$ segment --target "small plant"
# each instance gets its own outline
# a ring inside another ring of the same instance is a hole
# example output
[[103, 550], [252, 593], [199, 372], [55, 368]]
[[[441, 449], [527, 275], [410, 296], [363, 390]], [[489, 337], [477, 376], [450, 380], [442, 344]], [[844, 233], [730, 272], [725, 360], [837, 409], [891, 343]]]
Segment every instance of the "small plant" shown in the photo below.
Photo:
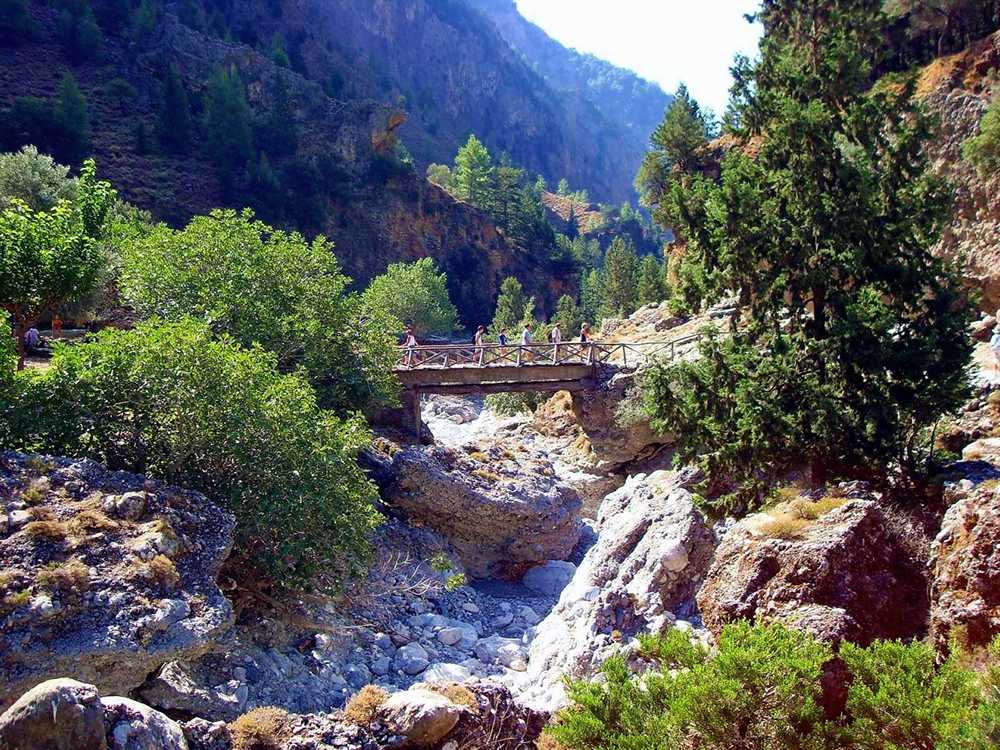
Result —
[[450, 592], [454, 591], [468, 584], [467, 577], [464, 573], [459, 573], [448, 577], [445, 586], [446, 590]]
[[433, 554], [429, 560], [428, 563], [432, 569], [436, 572], [444, 574], [454, 570], [455, 566], [449, 556], [443, 552], [440, 551]]
[[807, 520], [793, 515], [787, 512], [782, 512], [771, 516], [758, 525], [758, 531], [763, 535], [771, 538], [784, 539], [790, 539], [800, 537], [808, 524]]
[[359, 726], [366, 726], [370, 725], [380, 707], [389, 697], [387, 692], [381, 688], [373, 685], [366, 685], [348, 701], [344, 711], [344, 719]]
[[45, 501], [45, 492], [37, 482], [33, 482], [21, 492], [18, 498], [29, 505], [38, 505]]
[[230, 731], [232, 736], [233, 750], [279, 750], [280, 746], [282, 729], [287, 719], [288, 715], [286, 711], [273, 707], [264, 707], [252, 710], [235, 720], [230, 726]]
[[180, 582], [180, 576], [173, 561], [169, 558], [162, 554], [158, 554], [141, 567], [141, 576], [166, 592], [171, 592], [176, 590]]
[[7, 594], [2, 601], [4, 608], [8, 610], [12, 610], [28, 604], [31, 598], [30, 592], [26, 589]]
[[41, 476], [51, 471], [54, 467], [54, 465], [40, 456], [32, 456], [26, 460], [25, 465], [28, 471], [35, 476]]
[[37, 520], [28, 523], [24, 528], [24, 532], [30, 537], [38, 541], [63, 541], [67, 536], [68, 532], [68, 528], [67, 524], [61, 521], [51, 520]]
[[104, 512], [92, 508], [79, 512], [69, 523], [69, 527], [72, 532], [79, 534], [94, 531], [112, 531], [120, 528], [120, 524], [107, 516]]
[[474, 451], [469, 454], [469, 458], [480, 463], [485, 463], [489, 461], [489, 456], [485, 452], [479, 451]]
[[66, 594], [79, 594], [88, 590], [90, 583], [90, 572], [86, 565], [79, 560], [74, 559], [63, 563], [53, 563], [41, 570], [36, 577], [36, 583], [42, 588], [54, 592]]
[[484, 468], [481, 468], [473, 470], [472, 474], [489, 483], [497, 483], [500, 479], [499, 475]]
[[466, 707], [478, 713], [479, 709], [479, 704], [475, 694], [469, 688], [457, 683], [434, 683], [429, 686], [429, 689], [445, 697], [453, 703], [457, 705]]
[[792, 503], [789, 510], [790, 514], [804, 520], [814, 520], [837, 508], [842, 506], [847, 502], [847, 498], [833, 495], [827, 495], [815, 501], [810, 501], [803, 498]]

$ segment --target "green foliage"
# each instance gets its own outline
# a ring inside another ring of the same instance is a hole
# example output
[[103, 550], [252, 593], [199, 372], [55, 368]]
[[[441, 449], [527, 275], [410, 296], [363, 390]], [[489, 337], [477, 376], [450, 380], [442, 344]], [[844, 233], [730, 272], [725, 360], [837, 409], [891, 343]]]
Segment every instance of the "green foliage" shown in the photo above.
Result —
[[311, 386], [298, 374], [280, 375], [275, 356], [258, 348], [243, 350], [229, 337], [216, 338], [205, 324], [186, 318], [175, 323], [145, 322], [132, 331], [107, 330], [90, 342], [58, 348], [48, 372], [32, 378], [26, 399], [43, 415], [19, 441], [60, 455], [89, 456], [115, 469], [129, 470], [200, 491], [229, 508], [237, 518], [237, 554], [280, 585], [336, 586], [365, 560], [368, 550], [367, 538], [379, 519], [372, 506], [377, 491], [357, 463], [358, 453], [370, 443], [370, 434], [360, 418], [340, 419], [320, 409]]
[[584, 320], [597, 326], [601, 321], [601, 312], [603, 308], [603, 280], [600, 271], [596, 269], [592, 269], [583, 276], [581, 282], [581, 309]]
[[205, 96], [205, 112], [203, 125], [208, 154], [216, 166], [225, 186], [231, 187], [234, 178], [243, 172], [248, 162], [254, 155], [250, 108], [247, 102], [243, 83], [236, 69], [231, 71], [219, 69], [210, 78]]
[[18, 199], [35, 211], [46, 211], [53, 208], [60, 200], [73, 200], [76, 192], [76, 180], [69, 175], [69, 167], [57, 163], [49, 156], [42, 154], [33, 146], [25, 146], [18, 152], [0, 154], [0, 209], [9, 207], [14, 199]]
[[506, 332], [509, 341], [513, 342], [518, 335], [523, 322], [527, 320], [533, 321], [534, 300], [527, 297], [519, 280], [514, 277], [507, 277], [501, 284], [500, 291], [493, 320], [490, 328], [494, 336], [499, 335], [502, 331]]
[[575, 299], [568, 295], [562, 295], [557, 302], [555, 311], [551, 322], [558, 324], [562, 333], [563, 340], [567, 340], [577, 335], [585, 319], [583, 311], [577, 304]]
[[64, 143], [66, 154], [70, 156], [69, 161], [76, 163], [83, 155], [88, 146], [90, 125], [87, 102], [74, 77], [69, 73], [65, 73], [59, 87], [54, 109], [55, 124], [60, 128], [66, 139]]
[[209, 216], [197, 217], [179, 232], [164, 225], [124, 242], [120, 284], [123, 297], [142, 314], [175, 321], [190, 316], [203, 320], [217, 333], [229, 335], [246, 347], [258, 345], [273, 353], [283, 371], [302, 366], [318, 392], [321, 405], [343, 413], [393, 401], [397, 387], [390, 371], [395, 358], [392, 320], [376, 308], [362, 312], [361, 298], [346, 292], [350, 279], [344, 276], [327, 240], [320, 236], [310, 243], [297, 234], [278, 231], [258, 220], [251, 211], [214, 210]]
[[295, 153], [298, 141], [298, 134], [291, 102], [284, 76], [278, 75], [275, 82], [270, 110], [260, 129], [258, 138], [261, 148], [273, 157], [281, 158], [289, 156]]
[[61, 200], [49, 211], [34, 211], [16, 199], [0, 213], [0, 307], [10, 315], [14, 333], [20, 350], [22, 334], [55, 305], [84, 295], [93, 289], [100, 271], [102, 256], [98, 243], [108, 212], [116, 196], [109, 183], [97, 180], [94, 162], [88, 160], [83, 167], [73, 203]]
[[639, 263], [632, 243], [616, 236], [605, 256], [602, 277], [602, 299], [601, 316], [611, 318], [624, 318], [636, 310], [638, 299]]
[[660, 303], [669, 297], [665, 282], [665, 265], [659, 264], [653, 255], [647, 255], [642, 258], [639, 267], [637, 286], [637, 305], [641, 306], [651, 303]]
[[736, 292], [741, 303], [728, 340], [704, 342], [701, 361], [655, 370], [650, 378], [649, 414], [657, 425], [679, 434], [679, 461], [700, 460], [713, 480], [735, 480], [735, 507], [758, 502], [761, 488], [791, 465], [811, 463], [814, 482], [822, 483], [829, 474], [887, 476], [891, 466], [902, 468], [904, 477], [918, 477], [926, 458], [928, 427], [966, 400], [969, 308], [955, 269], [929, 252], [947, 215], [948, 192], [929, 169], [922, 147], [929, 136], [929, 121], [914, 102], [912, 78], [899, 87], [868, 88], [872, 52], [879, 39], [881, 18], [876, 9], [846, 1], [826, 5], [820, 17], [805, 23], [807, 12], [790, 2], [766, 2], [763, 50], [739, 103], [743, 139], [766, 133], [755, 159], [736, 148], [724, 159], [720, 183], [693, 173], [671, 183], [670, 200], [688, 244], [679, 292], [694, 306], [693, 290], [715, 303]]
[[432, 333], [448, 336], [458, 329], [458, 314], [448, 295], [446, 274], [441, 272], [432, 258], [423, 258], [409, 264], [403, 263], [391, 264], [385, 273], [373, 279], [363, 296], [366, 310], [387, 312], [402, 324], [412, 324], [417, 335]]
[[543, 394], [528, 392], [524, 393], [498, 393], [487, 395], [484, 401], [487, 407], [500, 416], [513, 416], [533, 413], [546, 398]]
[[103, 42], [103, 35], [98, 25], [89, 0], [65, 0], [59, 19], [59, 32], [63, 47], [71, 61], [77, 64], [94, 59], [99, 55]]
[[457, 197], [477, 207], [485, 208], [491, 204], [490, 192], [493, 170], [492, 160], [487, 149], [473, 134], [458, 151], [453, 172]]
[[[657, 662], [659, 670], [639, 676], [631, 673], [621, 657], [612, 658], [603, 668], [604, 683], [569, 682], [570, 705], [546, 732], [569, 750], [608, 748], [616, 750], [660, 750], [665, 747], [697, 747], [703, 750], [791, 750], [841, 748], [856, 750], [914, 750], [918, 748], [984, 750], [993, 747], [991, 736], [1000, 703], [984, 689], [980, 677], [950, 661], [936, 669], [933, 652], [924, 644], [876, 643], [866, 648], [843, 644], [839, 671], [831, 647], [785, 626], [736, 623], [723, 628], [715, 655], [675, 628], [663, 636], [641, 638], [643, 654]], [[838, 706], [835, 698], [840, 687], [846, 692], [846, 707]]]
[[167, 75], [160, 101], [157, 126], [158, 139], [164, 149], [176, 153], [184, 152], [190, 144], [192, 135], [192, 122], [188, 97], [176, 65], [170, 64], [167, 70]]
[[962, 146], [962, 154], [964, 159], [975, 166], [980, 175], [985, 178], [994, 175], [1000, 168], [1000, 98], [995, 98], [983, 116], [979, 126], [979, 133], [965, 141]]
[[105, 95], [112, 100], [118, 107], [122, 107], [136, 100], [138, 93], [134, 86], [127, 79], [120, 77], [115, 77], [109, 81], [103, 87]]
[[427, 167], [426, 174], [428, 180], [445, 190], [453, 194], [457, 192], [457, 188], [451, 168], [447, 165], [432, 163]]

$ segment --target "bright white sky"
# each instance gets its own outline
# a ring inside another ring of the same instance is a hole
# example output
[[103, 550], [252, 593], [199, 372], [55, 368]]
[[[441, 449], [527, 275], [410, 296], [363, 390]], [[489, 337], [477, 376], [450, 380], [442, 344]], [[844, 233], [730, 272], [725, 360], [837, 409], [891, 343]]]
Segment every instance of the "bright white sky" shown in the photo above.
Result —
[[729, 68], [735, 53], [755, 56], [760, 30], [759, 25], [747, 24], [743, 15], [758, 10], [759, 0], [588, 0], [516, 0], [521, 13], [565, 45], [598, 56], [616, 65], [630, 69], [647, 79], [659, 83], [666, 92], [672, 93], [682, 81], [700, 104], [712, 108], [719, 115], [724, 111], [731, 82]]

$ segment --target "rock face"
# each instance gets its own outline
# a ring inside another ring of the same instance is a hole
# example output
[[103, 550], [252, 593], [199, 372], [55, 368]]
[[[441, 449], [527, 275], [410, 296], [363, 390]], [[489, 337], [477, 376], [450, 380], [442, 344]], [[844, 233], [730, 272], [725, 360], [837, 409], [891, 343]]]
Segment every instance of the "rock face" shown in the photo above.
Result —
[[930, 624], [931, 634], [938, 648], [945, 648], [953, 628], [961, 628], [970, 646], [985, 646], [1000, 630], [1000, 488], [995, 480], [968, 491], [948, 509], [932, 549], [931, 568], [931, 607]]
[[697, 600], [705, 624], [716, 636], [724, 625], [738, 619], [783, 620], [832, 642], [844, 639], [866, 644], [876, 638], [907, 638], [923, 632], [927, 613], [926, 584], [923, 572], [926, 560], [918, 559], [901, 540], [878, 505], [871, 500], [853, 499], [815, 519], [790, 538], [776, 538], [787, 534], [772, 529], [773, 516], [763, 512], [740, 521], [724, 536]]
[[402, 449], [392, 458], [391, 471], [394, 481], [383, 493], [392, 507], [404, 512], [413, 524], [429, 526], [443, 536], [455, 549], [469, 574], [479, 578], [500, 575], [514, 568], [567, 557], [579, 540], [582, 528], [578, 513], [582, 504], [576, 492], [556, 479], [550, 465], [538, 460], [493, 448], [490, 454], [480, 453], [473, 445], [471, 451], [454, 451], [440, 447]]
[[38, 685], [19, 698], [0, 718], [0, 750], [105, 750], [106, 744], [101, 701], [96, 687], [68, 679], [53, 679]]
[[692, 610], [695, 590], [708, 569], [715, 541], [687, 488], [695, 473], [686, 471], [675, 474], [661, 471], [647, 476], [637, 475], [603, 501], [598, 515], [598, 540], [588, 551], [553, 611], [537, 627], [528, 654], [528, 678], [531, 704], [551, 709], [562, 700], [560, 681], [564, 673], [579, 678], [591, 675], [624, 640], [640, 632], [660, 632], [673, 624], [676, 615], [687, 616]]
[[231, 544], [233, 518], [199, 494], [157, 484], [131, 474], [109, 472], [94, 462], [44, 458], [8, 453], [0, 455], [0, 500], [4, 505], [0, 532], [0, 707], [8, 706], [17, 696], [45, 679], [68, 675], [97, 685], [102, 691], [124, 693], [137, 687], [159, 666], [169, 660], [195, 657], [207, 650], [233, 620], [232, 608], [214, 580]]

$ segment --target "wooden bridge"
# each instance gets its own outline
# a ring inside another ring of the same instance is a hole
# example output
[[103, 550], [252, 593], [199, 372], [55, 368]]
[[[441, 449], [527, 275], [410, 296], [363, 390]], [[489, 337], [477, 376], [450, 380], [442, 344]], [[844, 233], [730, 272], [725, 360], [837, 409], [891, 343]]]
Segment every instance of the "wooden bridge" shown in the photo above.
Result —
[[537, 392], [578, 391], [590, 389], [617, 371], [636, 368], [653, 360], [671, 361], [689, 351], [701, 336], [696, 334], [668, 341], [635, 343], [573, 342], [502, 346], [493, 344], [478, 346], [470, 344], [429, 345], [403, 348], [395, 372], [404, 387], [404, 402], [413, 410], [415, 424], [419, 425], [420, 399], [423, 394], [447, 394], [460, 395], [508, 392]]

